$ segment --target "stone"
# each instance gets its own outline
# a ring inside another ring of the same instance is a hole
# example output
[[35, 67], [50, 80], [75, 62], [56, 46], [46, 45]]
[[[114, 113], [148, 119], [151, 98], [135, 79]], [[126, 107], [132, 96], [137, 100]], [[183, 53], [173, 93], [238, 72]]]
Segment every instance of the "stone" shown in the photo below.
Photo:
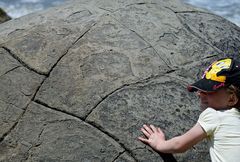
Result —
[[[188, 93], [186, 87], [200, 77], [206, 66], [212, 61], [222, 57], [230, 56], [239, 59], [240, 43], [240, 31], [239, 27], [224, 19], [205, 10], [185, 4], [178, 0], [128, 0], [72, 0], [62, 5], [21, 17], [0, 25], [0, 125], [0, 161], [60, 161], [87, 162], [98, 161], [131, 162], [135, 161], [144, 162], [167, 161], [149, 147], [138, 141], [137, 137], [141, 135], [140, 129], [143, 124], [153, 124], [162, 128], [168, 138], [184, 133], [196, 123], [200, 111], [197, 97], [193, 93]], [[187, 161], [200, 162], [210, 161], [206, 143], [204, 140], [185, 153], [173, 155], [177, 161], [183, 162]]]
[[9, 20], [11, 20], [11, 18], [4, 10], [0, 8], [0, 24], [5, 22]]

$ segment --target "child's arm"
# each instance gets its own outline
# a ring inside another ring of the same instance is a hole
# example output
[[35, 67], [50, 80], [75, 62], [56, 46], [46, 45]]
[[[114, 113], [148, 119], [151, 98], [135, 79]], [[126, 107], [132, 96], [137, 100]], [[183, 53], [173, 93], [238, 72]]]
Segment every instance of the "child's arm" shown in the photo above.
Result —
[[180, 136], [178, 136], [168, 140], [165, 140], [165, 136], [161, 129], [156, 127], [152, 125], [148, 126], [147, 125], [143, 125], [143, 129], [142, 127], [141, 130], [146, 137], [147, 138], [140, 137], [138, 138], [139, 140], [153, 148], [154, 150], [158, 152], [169, 153], [179, 153], [184, 152], [191, 147], [200, 141], [207, 137], [207, 135], [200, 125], [197, 122], [197, 124], [184, 134]]

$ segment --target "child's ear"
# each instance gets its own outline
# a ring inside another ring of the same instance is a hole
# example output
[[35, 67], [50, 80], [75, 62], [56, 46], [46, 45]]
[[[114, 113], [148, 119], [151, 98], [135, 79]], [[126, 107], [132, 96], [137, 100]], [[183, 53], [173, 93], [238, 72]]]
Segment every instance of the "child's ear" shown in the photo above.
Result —
[[238, 98], [235, 93], [231, 94], [230, 93], [228, 100], [228, 106], [231, 107], [235, 106], [238, 102], [239, 99]]

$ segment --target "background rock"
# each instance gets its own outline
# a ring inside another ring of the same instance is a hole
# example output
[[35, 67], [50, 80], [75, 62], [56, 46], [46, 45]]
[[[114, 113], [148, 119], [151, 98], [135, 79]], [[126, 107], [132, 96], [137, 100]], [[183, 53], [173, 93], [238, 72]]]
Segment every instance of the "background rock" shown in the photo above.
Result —
[[[201, 76], [204, 69], [209, 62], [225, 56], [238, 57], [240, 49], [240, 28], [218, 16], [188, 5], [176, 0], [167, 1], [159, 0], [132, 0], [128, 1], [98, 0], [78, 0], [44, 11], [28, 15], [0, 25], [0, 84], [1, 88], [0, 95], [0, 126], [0, 161], [117, 161], [142, 161], [163, 161], [160, 156], [137, 140], [137, 137], [141, 135], [139, 128], [145, 123], [160, 126], [169, 138], [181, 134], [194, 125], [200, 112], [197, 97], [193, 94], [187, 92], [186, 86]], [[174, 155], [178, 161], [184, 162], [189, 161], [204, 162], [209, 161], [208, 151], [204, 141], [185, 153]]]
[[4, 10], [0, 8], [0, 24], [11, 19], [11, 17], [7, 15], [7, 14]]

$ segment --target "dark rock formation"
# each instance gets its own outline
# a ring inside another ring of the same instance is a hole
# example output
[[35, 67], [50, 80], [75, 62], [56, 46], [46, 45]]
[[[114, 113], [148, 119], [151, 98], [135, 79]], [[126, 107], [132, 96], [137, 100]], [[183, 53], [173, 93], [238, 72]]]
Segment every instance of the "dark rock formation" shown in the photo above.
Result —
[[4, 10], [0, 8], [0, 24], [7, 21], [11, 19], [11, 17], [7, 15], [7, 14]]
[[[153, 124], [162, 127], [168, 139], [182, 133], [195, 124], [199, 116], [198, 100], [196, 96], [187, 92], [186, 86], [201, 76], [204, 67], [211, 61], [224, 56], [238, 56], [240, 49], [240, 28], [220, 17], [203, 10], [184, 4], [176, 0], [167, 1], [163, 0], [77, 0], [51, 9], [22, 17], [0, 25], [0, 141], [0, 161], [9, 161], [13, 162], [26, 161], [58, 161], [95, 162], [99, 161], [130, 162], [136, 161], [145, 162], [163, 161], [161, 157], [136, 139], [141, 134], [139, 128], [145, 123]], [[174, 155], [178, 161], [204, 162], [209, 161], [208, 151], [204, 142], [183, 154]]]

